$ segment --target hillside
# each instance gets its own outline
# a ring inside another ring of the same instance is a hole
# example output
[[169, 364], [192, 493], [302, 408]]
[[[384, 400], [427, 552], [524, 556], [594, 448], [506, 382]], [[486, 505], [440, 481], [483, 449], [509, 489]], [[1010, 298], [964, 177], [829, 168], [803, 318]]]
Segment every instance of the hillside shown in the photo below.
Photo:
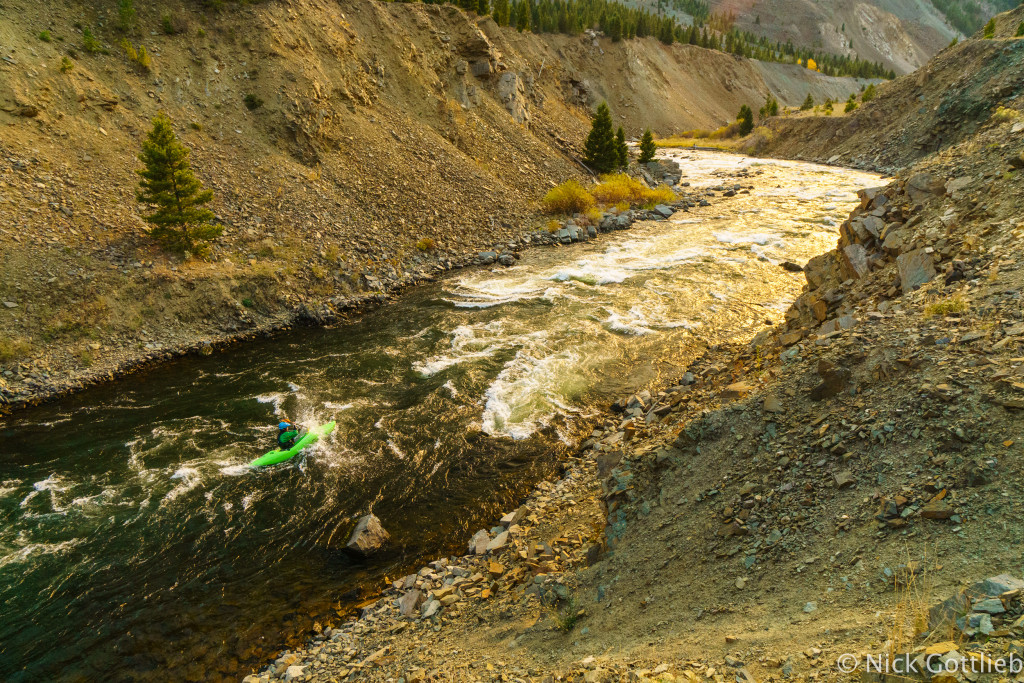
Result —
[[[807, 283], [781, 325], [713, 347], [676, 375], [674, 384], [620, 399], [601, 418], [562, 479], [546, 483], [490, 531], [501, 533], [485, 551], [440, 559], [392, 585], [356, 619], [314, 635], [306, 650], [285, 654], [249, 682], [296, 678], [322, 682], [353, 674], [361, 680], [703, 681], [852, 680], [948, 681], [997, 680], [992, 661], [1018, 651], [1024, 626], [1019, 555], [1024, 513], [1017, 491], [1023, 483], [1024, 335], [1021, 197], [1024, 193], [1024, 101], [990, 85], [1004, 82], [1019, 87], [1018, 42], [974, 40], [939, 58], [923, 73], [954, 78], [928, 87], [955, 92], [954, 79], [978, 84], [976, 107], [1006, 112], [989, 121], [970, 108], [960, 110], [958, 132], [937, 153], [893, 157], [905, 167], [891, 183], [861, 191], [861, 202], [840, 228], [836, 248], [810, 260], [799, 275]], [[873, 674], [862, 667], [868, 654], [986, 663], [980, 673], [952, 665], [943, 676]], [[837, 147], [854, 140], [883, 149], [901, 145], [888, 128], [856, 129], [834, 136]], [[897, 81], [882, 102], [907, 126], [914, 116], [897, 108], [918, 81], [912, 75]], [[793, 125], [788, 143], [795, 149], [805, 130]], [[844, 654], [860, 659], [860, 669], [842, 669]], [[958, 72], [944, 66], [951, 53], [961, 56]]]
[[736, 28], [784, 43], [788, 41], [837, 54], [856, 55], [873, 62], [878, 61], [900, 74], [908, 73], [921, 66], [959, 34], [929, 0], [876, 0], [852, 3], [835, 0], [815, 1], [805, 0], [718, 0], [712, 4], [714, 12], [736, 15]]
[[[515, 238], [537, 225], [535, 201], [552, 185], [583, 172], [576, 162], [593, 105], [608, 98], [616, 120], [632, 137], [648, 126], [660, 132], [724, 123], [745, 103], [760, 103], [768, 93], [765, 73], [788, 84], [779, 98], [794, 104], [811, 91], [818, 99], [856, 89], [847, 79], [829, 79], [789, 65], [762, 65], [690, 46], [665, 46], [653, 39], [627, 41], [518, 33], [449, 6], [349, 1], [327, 5], [309, 0], [224, 5], [220, 11], [197, 9], [194, 4], [138, 5], [135, 28], [124, 36], [117, 26], [116, 1], [41, 6], [21, 0], [7, 0], [0, 32], [0, 114], [3, 179], [0, 194], [0, 263], [8, 274], [0, 285], [0, 400], [14, 403], [107, 376], [145, 360], [288, 324], [298, 317], [323, 317], [472, 259], [477, 251]], [[215, 191], [214, 211], [227, 229], [215, 245], [212, 262], [181, 261], [153, 248], [134, 198], [138, 149], [152, 117], [161, 110], [169, 115], [191, 154], [199, 178]], [[122, 38], [147, 49], [153, 63], [149, 72], [128, 60], [119, 44]], [[427, 237], [437, 248], [419, 250]], [[99, 42], [88, 46], [85, 30]]]
[[878, 84], [876, 98], [845, 116], [781, 117], [768, 121], [772, 139], [762, 151], [765, 155], [812, 159], [891, 172], [906, 167], [932, 153], [949, 149], [969, 139], [979, 131], [1002, 123], [1005, 115], [1000, 113], [1000, 108], [1017, 108], [1024, 88], [1018, 76], [1024, 65], [1024, 41], [1014, 36], [1024, 17], [1024, 7], [996, 16], [996, 31], [994, 40], [974, 39], [946, 48], [918, 72], [894, 81]]

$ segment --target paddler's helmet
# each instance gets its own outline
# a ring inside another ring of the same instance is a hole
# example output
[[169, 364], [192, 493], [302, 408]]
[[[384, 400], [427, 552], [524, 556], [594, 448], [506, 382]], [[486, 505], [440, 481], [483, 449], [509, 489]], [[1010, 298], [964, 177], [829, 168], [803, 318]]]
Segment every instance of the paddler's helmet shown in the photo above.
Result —
[[288, 429], [292, 425], [288, 422], [280, 422], [278, 425], [278, 429], [283, 431]]

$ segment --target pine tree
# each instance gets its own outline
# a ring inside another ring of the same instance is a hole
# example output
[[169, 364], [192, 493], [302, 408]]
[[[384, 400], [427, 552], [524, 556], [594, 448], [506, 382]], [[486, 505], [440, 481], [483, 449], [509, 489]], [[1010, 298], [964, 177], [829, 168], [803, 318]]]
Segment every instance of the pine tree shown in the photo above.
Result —
[[1015, 34], [1015, 37], [1024, 37], [1024, 21], [1023, 21], [1019, 23], [1017, 30]]
[[802, 104], [800, 110], [804, 111], [812, 109], [814, 106], [814, 99], [810, 91]]
[[609, 36], [613, 42], [619, 42], [622, 38], [622, 24], [621, 19], [616, 12], [609, 20]]
[[598, 173], [609, 173], [614, 171], [619, 163], [619, 155], [617, 149], [610, 111], [606, 103], [602, 103], [598, 108], [592, 122], [592, 128], [585, 142], [585, 162]]
[[153, 121], [153, 126], [142, 146], [142, 152], [138, 157], [146, 167], [136, 172], [142, 177], [136, 199], [153, 208], [154, 212], [145, 218], [153, 226], [148, 233], [166, 248], [174, 251], [202, 256], [209, 252], [208, 241], [223, 233], [223, 227], [213, 223], [214, 213], [203, 206], [213, 198], [212, 190], [203, 189], [202, 183], [195, 177], [188, 161], [189, 150], [179, 141], [172, 128], [170, 120], [161, 113]]
[[739, 124], [739, 133], [742, 137], [747, 135], [753, 130], [754, 124], [754, 117], [752, 109], [747, 105], [742, 105], [737, 117], [737, 121]]
[[644, 164], [653, 161], [657, 150], [651, 130], [649, 128], [644, 130], [640, 145], [640, 150], [639, 163]]
[[620, 126], [617, 130], [615, 139], [618, 162], [618, 167], [624, 169], [628, 167], [629, 159], [628, 147], [626, 143], [624, 129]]
[[993, 16], [985, 25], [983, 31], [983, 37], [986, 39], [993, 39], [995, 34], [996, 26], [995, 18]]
[[862, 102], [866, 103], [874, 99], [876, 92], [876, 86], [872, 83], [867, 86], [863, 92], [861, 96]]
[[844, 112], [848, 113], [854, 110], [858, 107], [855, 94], [851, 94], [845, 105]]
[[493, 7], [493, 17], [498, 24], [502, 26], [508, 26], [511, 18], [509, 0], [494, 0]]
[[485, 16], [490, 13], [490, 0], [478, 0], [476, 9], [477, 13], [481, 16]]

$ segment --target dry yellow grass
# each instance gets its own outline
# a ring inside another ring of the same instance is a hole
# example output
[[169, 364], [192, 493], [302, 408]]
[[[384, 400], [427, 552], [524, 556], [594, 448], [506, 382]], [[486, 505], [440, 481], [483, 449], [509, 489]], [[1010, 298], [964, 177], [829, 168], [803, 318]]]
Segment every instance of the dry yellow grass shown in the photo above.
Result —
[[564, 214], [583, 213], [595, 205], [595, 197], [576, 181], [567, 181], [549, 191], [541, 201], [546, 212], [556, 214]]

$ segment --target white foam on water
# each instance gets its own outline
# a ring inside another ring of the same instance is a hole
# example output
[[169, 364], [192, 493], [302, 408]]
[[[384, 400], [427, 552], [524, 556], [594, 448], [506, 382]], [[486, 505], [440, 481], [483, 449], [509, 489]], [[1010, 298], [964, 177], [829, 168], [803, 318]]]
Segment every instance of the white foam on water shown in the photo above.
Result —
[[406, 459], [406, 455], [392, 439], [388, 439], [387, 444], [388, 447], [399, 459], [404, 460]]
[[229, 476], [243, 476], [252, 471], [248, 464], [235, 464], [223, 467], [219, 470], [222, 475]]
[[450, 344], [452, 353], [436, 356], [412, 363], [412, 368], [422, 376], [430, 377], [450, 367], [469, 360], [489, 357], [510, 346], [511, 340], [503, 338], [501, 321], [496, 321], [482, 325], [461, 325], [452, 330]]
[[656, 333], [648, 325], [650, 324], [639, 310], [635, 306], [627, 314], [623, 314], [613, 311], [609, 311], [609, 316], [603, 321], [609, 331], [615, 332], [632, 336], [637, 336]]
[[172, 502], [177, 498], [197, 487], [201, 481], [201, 476], [198, 470], [192, 467], [184, 466], [178, 469], [171, 475], [170, 479], [175, 480], [180, 480], [182, 483], [176, 486], [162, 498], [161, 505]]
[[518, 440], [525, 439], [549, 422], [554, 413], [553, 408], [566, 405], [562, 398], [568, 384], [578, 379], [578, 354], [573, 350], [564, 350], [554, 353], [542, 343], [530, 345], [517, 352], [516, 357], [509, 361], [484, 393], [484, 407], [480, 427], [484, 432], [493, 436], [503, 436]]
[[76, 538], [58, 543], [31, 543], [10, 552], [0, 555], [0, 569], [10, 565], [28, 561], [35, 557], [43, 555], [57, 555], [67, 551], [82, 543], [84, 539]]
[[711, 296], [721, 301], [725, 301], [728, 300], [728, 295], [720, 292], [710, 291]]
[[742, 233], [731, 231], [717, 231], [712, 234], [716, 240], [723, 243], [735, 245], [746, 244], [766, 245], [771, 244], [778, 244], [780, 247], [784, 245], [779, 235], [771, 233]]
[[341, 411], [347, 410], [355, 407], [355, 403], [350, 403], [340, 404], [328, 401], [324, 403], [324, 407], [332, 410]]

